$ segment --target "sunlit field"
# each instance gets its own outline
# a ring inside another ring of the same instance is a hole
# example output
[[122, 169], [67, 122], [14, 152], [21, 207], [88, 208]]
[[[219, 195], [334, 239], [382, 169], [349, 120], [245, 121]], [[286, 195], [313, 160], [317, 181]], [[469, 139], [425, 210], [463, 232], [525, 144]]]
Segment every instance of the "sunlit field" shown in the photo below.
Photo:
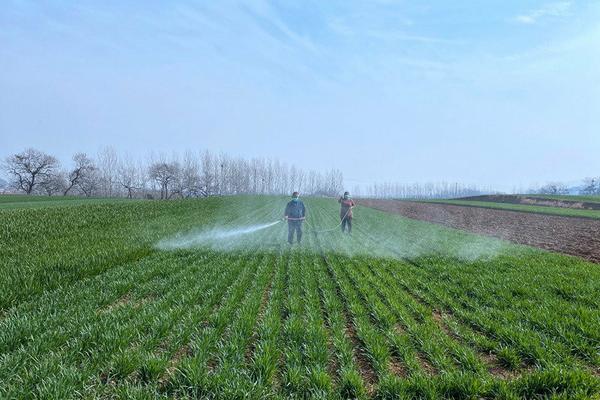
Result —
[[[289, 246], [284, 222], [248, 233], [214, 236], [218, 233], [273, 222], [281, 218], [286, 199], [275, 197], [227, 197], [185, 201], [125, 201], [84, 205], [66, 200], [62, 206], [0, 209], [0, 398], [292, 398], [562, 398], [589, 398], [599, 394], [600, 271], [596, 265], [573, 258], [465, 233], [365, 208], [356, 208], [353, 235], [342, 234], [336, 227], [339, 213], [335, 199], [304, 199], [309, 212], [302, 244]], [[172, 246], [159, 246], [167, 239]]]

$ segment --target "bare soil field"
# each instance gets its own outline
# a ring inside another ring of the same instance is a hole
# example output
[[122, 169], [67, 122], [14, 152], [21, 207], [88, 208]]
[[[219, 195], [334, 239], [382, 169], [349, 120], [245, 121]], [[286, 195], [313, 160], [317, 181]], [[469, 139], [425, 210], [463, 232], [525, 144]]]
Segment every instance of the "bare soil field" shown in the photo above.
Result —
[[497, 237], [514, 242], [581, 257], [600, 264], [600, 221], [591, 219], [537, 214], [531, 213], [443, 204], [424, 203], [407, 201], [387, 200], [369, 200], [363, 199], [360, 203], [365, 206], [389, 212], [397, 213], [409, 218], [427, 221], [479, 234]]

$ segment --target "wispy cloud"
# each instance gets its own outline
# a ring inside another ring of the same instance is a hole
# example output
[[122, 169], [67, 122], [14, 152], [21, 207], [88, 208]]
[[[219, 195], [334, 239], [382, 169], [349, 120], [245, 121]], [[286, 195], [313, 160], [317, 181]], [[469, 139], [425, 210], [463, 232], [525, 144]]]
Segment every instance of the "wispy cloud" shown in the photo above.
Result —
[[251, 4], [245, 5], [241, 8], [245, 13], [251, 17], [257, 28], [262, 30], [265, 35], [269, 35], [275, 40], [279, 41], [283, 45], [289, 46], [295, 48], [299, 48], [312, 53], [317, 53], [321, 50], [307, 36], [300, 35], [288, 26], [277, 14], [267, 2], [254, 2]]
[[523, 24], [533, 24], [537, 23], [541, 19], [547, 17], [563, 17], [568, 15], [572, 5], [572, 1], [562, 1], [556, 2], [548, 3], [536, 9], [530, 11], [526, 13], [515, 16], [513, 20], [516, 22]]
[[443, 38], [429, 36], [415, 35], [407, 34], [402, 32], [386, 31], [369, 30], [364, 32], [365, 35], [374, 38], [382, 40], [393, 41], [405, 41], [409, 42], [430, 43], [440, 43], [445, 44], [458, 43], [457, 41]]

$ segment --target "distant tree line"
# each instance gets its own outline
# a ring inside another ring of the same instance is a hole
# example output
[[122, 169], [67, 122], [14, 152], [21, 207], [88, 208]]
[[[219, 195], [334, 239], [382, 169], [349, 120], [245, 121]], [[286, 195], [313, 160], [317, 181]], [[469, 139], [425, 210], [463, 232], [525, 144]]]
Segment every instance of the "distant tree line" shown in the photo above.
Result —
[[414, 199], [454, 198], [461, 197], [474, 196], [484, 194], [495, 193], [489, 188], [485, 188], [457, 183], [440, 182], [438, 183], [414, 183], [410, 184], [394, 183], [385, 183], [368, 185], [365, 188], [359, 187], [354, 188], [355, 195], [360, 197], [379, 198]]
[[[490, 194], [498, 194], [501, 193], [488, 186], [467, 185], [458, 183], [438, 182], [440, 183], [414, 183], [410, 184], [394, 183], [389, 183], [375, 184], [364, 186], [356, 186], [354, 189], [354, 196], [370, 198], [424, 199], [459, 198]], [[552, 182], [527, 188], [514, 188], [512, 193], [519, 194], [567, 195], [569, 194], [590, 195], [600, 195], [600, 177], [595, 178], [585, 178], [582, 185], [574, 188], [569, 188], [566, 184], [559, 182]]]
[[589, 177], [584, 179], [581, 194], [588, 195], [600, 195], [600, 177], [592, 178]]
[[569, 188], [564, 183], [556, 182], [551, 182], [544, 185], [537, 189], [532, 190], [531, 192], [536, 194], [555, 195], [566, 195], [574, 192], [581, 195], [600, 195], [600, 177], [588, 177], [583, 179], [583, 184], [577, 188]]
[[569, 194], [569, 189], [565, 184], [558, 182], [551, 182], [542, 186], [536, 190], [532, 190], [533, 194], [556, 195], [565, 195]]
[[[286, 195], [298, 189], [303, 195], [326, 196], [336, 196], [345, 190], [342, 172], [334, 168], [326, 172], [306, 171], [275, 159], [255, 158], [247, 159], [209, 151], [195, 152], [188, 151], [181, 156], [153, 156], [144, 161], [137, 160], [129, 154], [119, 154], [113, 147], [106, 147], [93, 157], [83, 153], [75, 153], [69, 163], [63, 164], [56, 157], [39, 150], [31, 148], [4, 158], [0, 166], [5, 177], [0, 177], [0, 193], [5, 192], [57, 196], [75, 195], [90, 197], [113, 197], [169, 199], [244, 194]], [[353, 196], [358, 197], [416, 199], [455, 198], [497, 193], [492, 188], [456, 183], [439, 182], [435, 183], [379, 183], [353, 187]], [[529, 193], [558, 195], [573, 192], [565, 185], [558, 182], [552, 182], [525, 191]], [[600, 195], [600, 177], [584, 179], [577, 192], [584, 195]]]
[[8, 190], [29, 194], [42, 194], [50, 196], [69, 195], [108, 197], [149, 198], [169, 199], [244, 194], [288, 194], [297, 190], [306, 195], [334, 196], [343, 191], [343, 176], [340, 170], [333, 169], [325, 173], [303, 170], [278, 160], [257, 158], [247, 159], [206, 151], [199, 153], [187, 152], [182, 156], [167, 157], [163, 155], [141, 162], [126, 154], [119, 154], [112, 148], [108, 147], [99, 152], [94, 158], [82, 152], [74, 154], [70, 163], [65, 166], [57, 158], [42, 151], [31, 148], [7, 157], [1, 165], [9, 181], [0, 181]]

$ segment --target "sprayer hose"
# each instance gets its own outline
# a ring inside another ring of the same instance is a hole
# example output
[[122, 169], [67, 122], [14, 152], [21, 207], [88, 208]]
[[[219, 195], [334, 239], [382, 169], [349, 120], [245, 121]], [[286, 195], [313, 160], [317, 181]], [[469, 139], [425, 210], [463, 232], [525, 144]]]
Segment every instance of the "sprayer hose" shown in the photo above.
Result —
[[310, 223], [306, 222], [314, 233], [324, 233], [336, 230], [337, 229], [342, 225], [343, 221], [354, 207], [355, 206], [351, 206], [347, 211], [341, 219], [339, 223], [334, 227], [329, 229], [320, 230], [316, 230]]

